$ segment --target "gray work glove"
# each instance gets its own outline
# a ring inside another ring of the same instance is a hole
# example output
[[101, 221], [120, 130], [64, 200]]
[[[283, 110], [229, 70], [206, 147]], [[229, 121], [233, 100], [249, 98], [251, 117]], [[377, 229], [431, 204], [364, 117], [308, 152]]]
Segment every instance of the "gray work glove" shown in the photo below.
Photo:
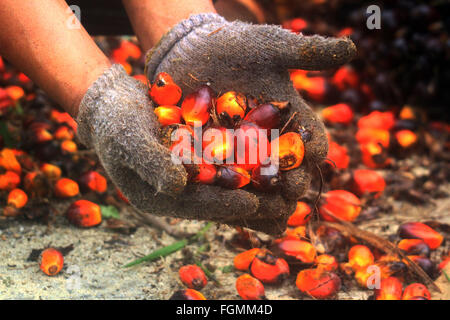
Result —
[[82, 143], [94, 149], [106, 171], [115, 184], [137, 209], [159, 215], [204, 220], [218, 220], [225, 216], [236, 217], [255, 214], [259, 203], [256, 196], [241, 190], [225, 190], [216, 186], [200, 185], [186, 185], [187, 175], [183, 166], [174, 164], [170, 150], [158, 143], [159, 131], [159, 123], [153, 109], [153, 103], [149, 100], [146, 86], [126, 74], [122, 66], [114, 65], [100, 76], [87, 91], [80, 105], [77, 117], [78, 135]]
[[294, 211], [297, 200], [302, 196], [309, 186], [312, 168], [324, 160], [328, 152], [327, 138], [323, 124], [292, 86], [288, 69], [322, 70], [338, 66], [350, 60], [356, 52], [356, 47], [349, 38], [326, 38], [318, 36], [309, 37], [293, 33], [277, 26], [263, 25], [256, 25], [240, 22], [228, 22], [217, 14], [197, 14], [173, 27], [147, 55], [146, 64], [146, 75], [152, 83], [159, 72], [167, 72], [182, 89], [185, 96], [203, 84], [208, 83], [215, 92], [219, 93], [234, 90], [247, 95], [251, 95], [265, 102], [276, 101], [290, 101], [291, 110], [283, 116], [282, 123], [287, 121], [293, 113], [298, 112], [290, 122], [289, 130], [294, 131], [302, 127], [311, 133], [310, 141], [305, 141], [305, 160], [300, 167], [283, 173], [283, 184], [280, 194], [262, 194], [252, 191], [258, 198], [258, 209], [255, 215], [226, 216], [218, 221], [234, 225], [246, 226], [269, 233], [277, 233], [284, 230], [289, 215]]

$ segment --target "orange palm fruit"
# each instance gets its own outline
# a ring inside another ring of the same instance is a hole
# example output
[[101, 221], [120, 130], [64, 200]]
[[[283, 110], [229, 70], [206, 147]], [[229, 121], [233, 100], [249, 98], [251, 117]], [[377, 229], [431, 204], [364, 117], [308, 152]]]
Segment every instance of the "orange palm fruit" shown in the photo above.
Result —
[[370, 143], [379, 144], [381, 144], [384, 148], [388, 148], [390, 144], [390, 133], [389, 131], [384, 129], [368, 128], [359, 128], [356, 134], [356, 139], [358, 143], [362, 145]]
[[175, 83], [170, 75], [164, 72], [162, 72], [157, 75], [154, 82], [151, 87], [150, 92], [151, 99], [158, 105], [170, 105], [174, 106], [178, 103], [181, 97], [182, 93], [181, 88]]
[[40, 169], [49, 180], [56, 180], [60, 178], [62, 173], [61, 169], [57, 166], [49, 163], [45, 163], [41, 165]]
[[284, 259], [273, 256], [271, 252], [265, 249], [261, 249], [256, 255], [251, 264], [250, 269], [253, 276], [259, 280], [264, 283], [275, 283], [279, 282], [284, 279], [289, 275], [289, 267], [287, 263]]
[[[281, 170], [290, 170], [296, 168], [300, 166], [303, 160], [305, 151], [303, 142], [301, 136], [298, 134], [293, 132], [289, 132], [282, 135], [276, 139], [271, 142], [272, 158], [272, 163], [278, 163]], [[273, 145], [277, 143], [278, 145], [278, 154], [275, 153], [276, 147]]]
[[8, 191], [13, 189], [17, 187], [20, 183], [20, 177], [16, 172], [12, 171], [6, 171], [5, 173], [1, 174], [0, 175], [0, 190], [6, 190]]
[[351, 108], [348, 104], [344, 103], [340, 103], [335, 105], [327, 107], [322, 110], [322, 117], [326, 122], [334, 124], [334, 123], [345, 124], [350, 124], [353, 119], [353, 112]]
[[314, 263], [317, 264], [317, 268], [320, 269], [327, 271], [334, 271], [338, 269], [338, 263], [335, 257], [331, 255], [327, 254], [323, 254], [316, 256]]
[[353, 194], [345, 190], [334, 190], [326, 193], [324, 203], [320, 206], [319, 211], [322, 218], [327, 221], [335, 221], [335, 219], [328, 214], [330, 213], [337, 217], [346, 221], [354, 221], [358, 217], [361, 210], [359, 198]]
[[71, 128], [70, 130], [67, 126], [63, 125], [64, 126], [60, 126], [54, 133], [54, 137], [58, 140], [72, 140], [74, 137], [74, 133]]
[[333, 272], [329, 272], [324, 270], [316, 269], [306, 269], [299, 272], [297, 276], [296, 283], [297, 288], [302, 292], [311, 296], [317, 299], [324, 299], [329, 298], [335, 295], [340, 289], [341, 285], [341, 281], [339, 277]]
[[383, 112], [378, 111], [374, 111], [369, 114], [360, 118], [357, 124], [360, 129], [365, 128], [369, 128], [389, 130], [392, 129], [395, 124], [395, 117], [393, 113], [389, 111]]
[[370, 168], [383, 168], [389, 165], [392, 160], [388, 156], [386, 150], [382, 145], [375, 143], [368, 143], [360, 145], [360, 147], [362, 156], [362, 160], [365, 165]]
[[234, 267], [238, 270], [247, 271], [255, 257], [260, 250], [259, 248], [255, 248], [242, 252], [235, 256], [234, 261]]
[[217, 99], [216, 104], [216, 112], [218, 116], [226, 112], [227, 116], [232, 119], [235, 117], [244, 118], [245, 112], [247, 107], [246, 102], [246, 97], [242, 94], [238, 93], [234, 91], [230, 91], [223, 94]]
[[198, 89], [192, 93], [186, 96], [182, 103], [181, 108], [181, 113], [184, 120], [186, 124], [194, 126], [196, 121], [202, 125], [209, 121], [210, 116], [210, 112], [213, 102], [214, 93], [209, 86], [203, 86]]
[[433, 229], [427, 225], [422, 223], [416, 222], [403, 223], [399, 228], [398, 231], [399, 236], [404, 239], [420, 239], [424, 241], [428, 245], [430, 249], [434, 250], [440, 246], [443, 240], [443, 236]]
[[333, 76], [331, 81], [340, 91], [350, 88], [354, 88], [358, 86], [359, 82], [359, 77], [357, 73], [351, 66], [345, 65], [344, 65], [337, 70]]
[[413, 131], [404, 129], [405, 130], [400, 130], [395, 133], [395, 137], [399, 145], [404, 148], [408, 148], [414, 145], [418, 141], [418, 137], [417, 136]]
[[206, 300], [202, 293], [194, 289], [185, 289], [183, 290], [179, 290], [175, 292], [174, 293], [169, 299], [170, 300]]
[[246, 185], [250, 183], [251, 180], [250, 175], [245, 169], [239, 166], [222, 166], [217, 170], [216, 179], [217, 184], [223, 187], [231, 189], [236, 189], [241, 188]]
[[431, 299], [431, 295], [429, 291], [426, 286], [420, 283], [412, 283], [406, 287], [403, 293], [402, 300], [429, 300]]
[[308, 204], [304, 203], [306, 202], [299, 201], [297, 203], [296, 209], [292, 215], [288, 218], [287, 224], [294, 227], [298, 226], [302, 226], [306, 224], [309, 220], [311, 216], [311, 209]]
[[11, 100], [16, 101], [17, 101], [24, 97], [25, 95], [25, 93], [23, 89], [19, 86], [12, 85], [14, 86], [9, 86], [5, 88], [6, 91]]
[[427, 258], [430, 254], [430, 249], [429, 247], [423, 240], [419, 239], [402, 239], [397, 245], [399, 249], [400, 249], [404, 251], [409, 255], [414, 255], [427, 256]]
[[99, 205], [87, 200], [78, 200], [71, 204], [66, 213], [66, 216], [71, 223], [79, 227], [91, 227], [96, 226], [100, 224], [102, 220], [101, 210]]
[[180, 279], [187, 287], [191, 289], [200, 290], [204, 287], [205, 287], [207, 283], [207, 279], [205, 274], [204, 272], [199, 266], [195, 265], [188, 265], [181, 267], [179, 270], [179, 275]]
[[355, 245], [350, 249], [348, 253], [349, 263], [353, 270], [355, 271], [365, 269], [369, 266], [373, 264], [374, 264], [374, 256], [370, 249], [366, 246], [362, 245]]
[[197, 165], [198, 169], [198, 174], [191, 180], [194, 182], [205, 184], [213, 184], [215, 181], [217, 173], [217, 169], [214, 165], [205, 163]]
[[234, 154], [234, 138], [230, 131], [223, 127], [218, 128], [209, 128], [204, 131], [203, 136], [202, 144], [203, 152], [203, 157], [206, 162], [211, 164], [214, 163], [223, 164], [227, 159], [231, 159]]
[[347, 169], [350, 161], [350, 158], [348, 154], [347, 148], [336, 143], [332, 141], [329, 144], [328, 159], [330, 160], [325, 160], [333, 166], [335, 165], [337, 169]]
[[7, 198], [7, 204], [16, 208], [21, 208], [25, 206], [28, 200], [28, 197], [26, 193], [22, 190], [18, 188], [17, 188], [10, 191]]
[[165, 126], [173, 124], [181, 123], [181, 108], [180, 108], [176, 106], [164, 105], [165, 106], [160, 106], [155, 109], [154, 111], [157, 116], [159, 121], [162, 126]]
[[243, 166], [246, 170], [250, 170], [267, 161], [270, 155], [270, 144], [267, 135], [267, 131], [263, 129], [251, 122], [243, 121], [236, 129], [234, 133], [235, 138], [234, 147], [235, 145], [236, 164]]
[[63, 153], [67, 153], [69, 154], [74, 153], [78, 150], [77, 146], [75, 142], [71, 140], [65, 140], [61, 142], [61, 149]]
[[60, 272], [62, 268], [64, 263], [64, 259], [62, 253], [59, 251], [53, 248], [49, 248], [42, 251], [40, 258], [40, 269], [46, 274], [50, 276], [54, 276]]
[[353, 189], [357, 195], [361, 196], [367, 193], [374, 194], [374, 198], [378, 198], [384, 190], [386, 186], [386, 183], [383, 177], [377, 172], [373, 170], [359, 169], [354, 170], [352, 175]]
[[380, 284], [380, 288], [375, 290], [375, 296], [376, 300], [400, 300], [402, 299], [402, 295], [403, 287], [402, 283], [398, 278], [394, 277], [388, 277], [390, 278], [382, 279]]
[[62, 178], [58, 180], [57, 180], [54, 187], [54, 192], [57, 197], [63, 198], [67, 198], [75, 196], [79, 194], [79, 188], [78, 184], [74, 181], [70, 179], [66, 178]]
[[105, 177], [99, 173], [95, 171], [91, 170], [81, 175], [79, 179], [80, 187], [81, 185], [82, 189], [93, 191], [99, 193], [104, 193], [107, 189], [107, 181]]
[[238, 293], [242, 299], [247, 300], [266, 300], [264, 286], [262, 282], [248, 274], [243, 274], [237, 278], [235, 286]]
[[316, 257], [316, 251], [313, 245], [306, 241], [302, 240], [286, 239], [278, 244], [278, 246], [283, 253], [289, 256], [292, 256], [304, 263], [313, 263]]
[[286, 234], [285, 239], [300, 239], [298, 240], [305, 239], [306, 237], [306, 227], [301, 225], [300, 226], [293, 228], [287, 228], [286, 230]]
[[0, 167], [4, 168], [6, 170], [13, 171], [18, 174], [22, 173], [21, 172], [21, 166], [16, 157], [14, 150], [5, 148], [0, 151]]

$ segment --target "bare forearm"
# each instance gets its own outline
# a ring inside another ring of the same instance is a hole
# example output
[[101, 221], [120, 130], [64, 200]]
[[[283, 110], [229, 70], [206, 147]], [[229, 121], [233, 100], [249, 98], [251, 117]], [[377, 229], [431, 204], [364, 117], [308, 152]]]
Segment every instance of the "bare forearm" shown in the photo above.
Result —
[[164, 34], [173, 26], [183, 20], [188, 18], [192, 14], [216, 12], [211, 0], [185, 0], [181, 1], [165, 0], [122, 0], [132, 24], [134, 30], [144, 51], [148, 50], [155, 45]]
[[25, 1], [9, 0], [3, 0], [0, 9], [0, 54], [25, 73], [57, 102], [73, 115], [77, 114], [79, 104], [87, 89], [110, 65], [109, 61], [95, 44], [95, 43], [83, 28], [73, 29], [68, 27], [69, 16], [67, 4], [62, 0], [29, 0]]

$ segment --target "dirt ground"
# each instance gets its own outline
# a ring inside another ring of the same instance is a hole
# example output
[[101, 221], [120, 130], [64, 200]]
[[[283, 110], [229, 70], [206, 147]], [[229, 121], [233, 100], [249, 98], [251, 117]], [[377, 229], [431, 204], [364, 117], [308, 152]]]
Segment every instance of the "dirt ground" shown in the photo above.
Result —
[[[183, 288], [177, 273], [179, 267], [184, 264], [189, 253], [197, 249], [199, 245], [190, 245], [187, 250], [177, 252], [161, 260], [126, 269], [120, 268], [125, 264], [160, 247], [173, 243], [176, 239], [154, 228], [147, 226], [140, 226], [133, 235], [125, 235], [112, 231], [103, 223], [99, 227], [88, 229], [80, 229], [73, 226], [61, 215], [49, 226], [34, 221], [18, 220], [0, 220], [0, 299], [168, 299], [175, 290]], [[233, 229], [226, 226], [215, 226], [206, 233], [211, 247], [203, 260], [216, 267], [215, 275], [222, 285], [218, 286], [211, 281], [202, 291], [207, 299], [238, 299], [234, 284], [237, 272], [223, 272], [222, 268], [231, 265], [236, 252], [230, 249], [225, 243], [233, 235]], [[435, 220], [450, 225], [450, 199], [436, 200], [435, 206], [420, 207], [394, 201], [394, 211], [375, 220], [368, 221], [359, 225], [363, 228], [384, 236], [393, 235], [401, 222]], [[50, 246], [63, 247], [73, 244], [74, 249], [65, 256], [65, 267], [56, 277], [50, 277], [41, 272], [37, 262], [27, 260], [32, 250]], [[282, 286], [266, 287], [266, 294], [269, 299], [304, 299], [295, 287], [295, 273]], [[367, 299], [373, 292], [355, 287], [343, 287], [336, 299]], [[193, 221], [183, 221], [177, 224], [177, 228], [189, 232], [194, 232], [200, 229], [205, 223]], [[450, 282], [441, 280], [441, 287], [448, 295]], [[121, 212], [121, 219], [129, 217], [127, 212]], [[62, 210], [67, 204], [60, 203]], [[450, 191], [450, 185], [443, 188]], [[438, 299], [444, 296], [434, 295]]]

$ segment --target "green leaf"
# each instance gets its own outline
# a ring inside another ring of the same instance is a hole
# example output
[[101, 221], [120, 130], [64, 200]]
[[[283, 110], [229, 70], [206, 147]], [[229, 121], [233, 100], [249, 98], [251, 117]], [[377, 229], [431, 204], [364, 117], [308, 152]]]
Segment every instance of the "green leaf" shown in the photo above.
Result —
[[230, 273], [234, 271], [234, 266], [232, 265], [228, 265], [221, 268], [222, 273]]
[[101, 210], [102, 217], [106, 219], [113, 218], [119, 219], [120, 218], [120, 214], [118, 209], [115, 207], [110, 205], [108, 206], [100, 206]]
[[24, 113], [24, 111], [21, 104], [19, 103], [21, 102], [16, 102], [15, 107], [14, 109], [17, 115], [23, 115]]
[[0, 136], [2, 136], [6, 147], [11, 148], [15, 147], [16, 143], [15, 141], [11, 135], [8, 129], [6, 121], [0, 121]]

